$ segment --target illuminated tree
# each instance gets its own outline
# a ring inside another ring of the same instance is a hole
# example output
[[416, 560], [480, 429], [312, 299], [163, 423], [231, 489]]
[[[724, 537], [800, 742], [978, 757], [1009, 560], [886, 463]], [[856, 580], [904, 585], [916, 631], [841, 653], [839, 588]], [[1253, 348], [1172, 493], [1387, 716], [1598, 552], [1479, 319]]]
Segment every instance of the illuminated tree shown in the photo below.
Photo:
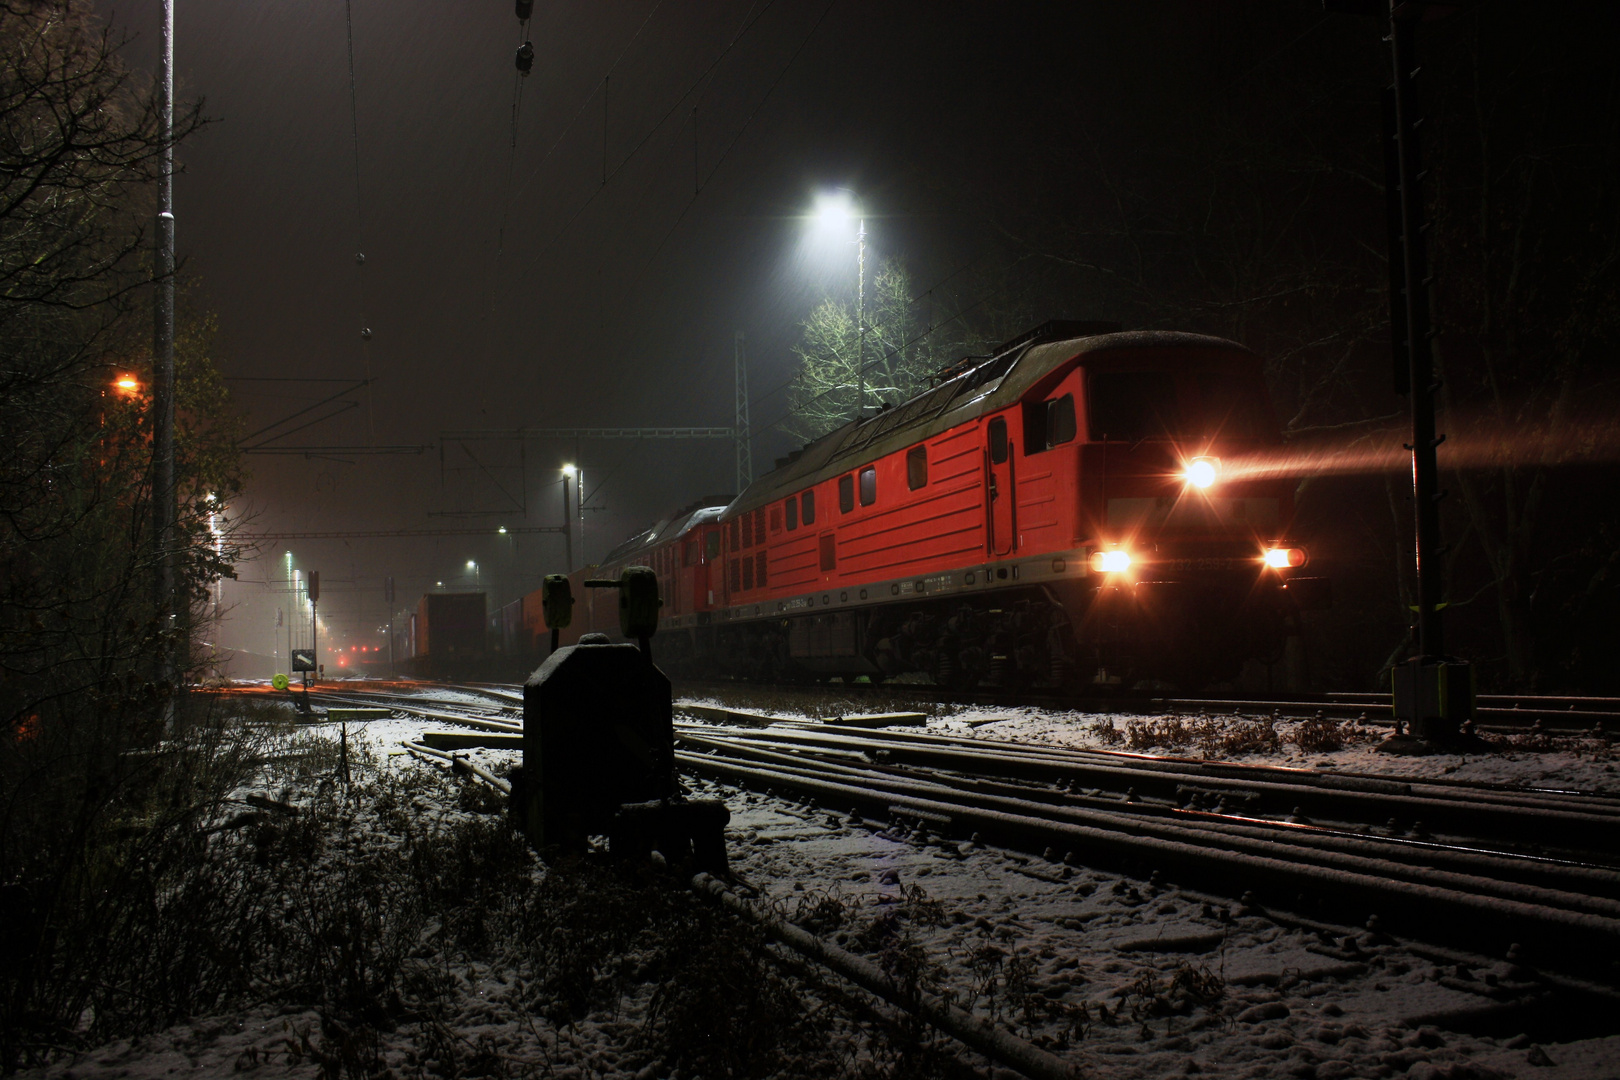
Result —
[[[929, 385], [929, 376], [947, 363], [916, 313], [911, 276], [900, 262], [886, 259], [871, 282], [867, 304], [867, 330], [863, 344], [852, 304], [831, 297], [824, 299], [803, 321], [800, 341], [792, 348], [801, 365], [788, 391], [790, 419], [782, 426], [793, 435], [810, 441], [856, 417], [858, 388], [863, 384], [866, 415], [905, 400]], [[864, 351], [864, 380], [859, 379], [858, 356]]]

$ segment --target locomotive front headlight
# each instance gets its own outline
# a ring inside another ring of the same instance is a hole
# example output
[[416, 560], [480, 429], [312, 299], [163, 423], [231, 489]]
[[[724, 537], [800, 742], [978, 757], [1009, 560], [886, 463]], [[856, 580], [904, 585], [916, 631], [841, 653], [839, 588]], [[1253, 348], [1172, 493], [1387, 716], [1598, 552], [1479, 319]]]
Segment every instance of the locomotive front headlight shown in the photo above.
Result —
[[1103, 551], [1094, 551], [1090, 557], [1090, 567], [1094, 573], [1118, 573], [1126, 571], [1131, 564], [1131, 557], [1127, 551], [1116, 549]]
[[1207, 489], [1215, 482], [1219, 469], [1219, 460], [1211, 457], [1199, 457], [1193, 459], [1189, 462], [1183, 475], [1186, 482], [1192, 486], [1202, 489]]
[[1276, 569], [1295, 568], [1305, 565], [1306, 560], [1306, 553], [1303, 549], [1294, 547], [1274, 547], [1266, 550], [1263, 555], [1265, 566]]

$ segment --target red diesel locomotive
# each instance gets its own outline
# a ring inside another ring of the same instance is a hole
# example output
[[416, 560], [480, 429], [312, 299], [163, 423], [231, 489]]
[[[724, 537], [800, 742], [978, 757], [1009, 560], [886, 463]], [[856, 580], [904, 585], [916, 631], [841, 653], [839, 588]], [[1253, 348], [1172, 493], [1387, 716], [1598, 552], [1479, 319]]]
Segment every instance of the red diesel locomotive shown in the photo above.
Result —
[[[1261, 452], [1281, 442], [1255, 353], [1222, 338], [1174, 332], [1109, 332], [1095, 324], [1049, 323], [980, 360], [963, 361], [920, 396], [835, 430], [779, 462], [725, 507], [689, 507], [608, 553], [601, 566], [573, 575], [576, 609], [564, 643], [593, 630], [618, 636], [615, 591], [582, 588], [585, 577], [616, 577], [624, 565], [648, 565], [658, 574], [664, 605], [656, 649], [660, 664], [676, 671], [759, 679], [890, 677], [920, 672], [947, 686], [1118, 684], [1158, 676], [1190, 687], [1231, 678], [1249, 658], [1274, 658], [1299, 610], [1326, 604], [1326, 579], [1301, 577], [1306, 552], [1289, 541], [1292, 482], [1222, 476], [1221, 459]], [[538, 612], [538, 594], [522, 605]]]

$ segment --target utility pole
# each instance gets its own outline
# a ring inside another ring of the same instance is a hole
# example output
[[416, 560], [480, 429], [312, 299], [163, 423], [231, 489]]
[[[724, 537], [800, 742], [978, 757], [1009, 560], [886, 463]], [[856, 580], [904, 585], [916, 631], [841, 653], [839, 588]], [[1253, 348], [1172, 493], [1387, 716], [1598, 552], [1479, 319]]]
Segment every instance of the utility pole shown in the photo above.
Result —
[[864, 315], [864, 272], [866, 241], [866, 233], [863, 215], [859, 221], [858, 234], [858, 273], [857, 314], [858, 334], [856, 419], [861, 420], [864, 415], [864, 341], [866, 334], [866, 321]]
[[320, 675], [322, 666], [319, 661], [318, 654], [318, 623], [317, 604], [319, 596], [319, 572], [312, 570], [309, 577], [308, 586], [308, 592], [311, 604], [311, 626], [312, 640], [311, 653], [316, 669], [317, 679]]
[[175, 222], [173, 211], [173, 122], [174, 0], [162, 0], [157, 90], [160, 121], [160, 145], [154, 259], [153, 446], [154, 464], [153, 490], [156, 567], [156, 611], [160, 636], [159, 681], [171, 687], [164, 709], [164, 732], [173, 734], [183, 657], [178, 656], [174, 544], [177, 515], [175, 464], [174, 272]]
[[570, 507], [569, 492], [570, 479], [574, 474], [573, 466], [567, 466], [563, 472], [562, 488], [563, 500], [563, 515], [565, 546], [565, 561], [568, 573], [572, 573], [574, 569], [572, 550], [573, 519]]
[[740, 330], [735, 331], [734, 348], [735, 413], [734, 425], [735, 443], [736, 491], [740, 494], [752, 481], [751, 440], [744, 331]]
[[389, 673], [391, 679], [396, 678], [395, 661], [394, 628], [395, 600], [395, 590], [394, 579], [391, 575], [386, 577], [384, 586], [385, 598], [388, 608]]
[[1439, 505], [1447, 493], [1439, 487], [1437, 450], [1446, 437], [1436, 433], [1435, 394], [1441, 385], [1433, 370], [1430, 300], [1431, 277], [1427, 261], [1419, 132], [1423, 122], [1418, 97], [1415, 37], [1418, 23], [1446, 17], [1458, 10], [1459, 4], [1432, 0], [1338, 0], [1323, 0], [1326, 10], [1388, 18], [1394, 82], [1385, 93], [1385, 162], [1389, 255], [1391, 336], [1395, 390], [1410, 397], [1411, 429], [1416, 593], [1415, 654], [1391, 672], [1394, 717], [1410, 723], [1413, 735], [1430, 742], [1455, 742], [1474, 709], [1474, 668], [1447, 655], [1444, 628], [1443, 544], [1441, 540]]

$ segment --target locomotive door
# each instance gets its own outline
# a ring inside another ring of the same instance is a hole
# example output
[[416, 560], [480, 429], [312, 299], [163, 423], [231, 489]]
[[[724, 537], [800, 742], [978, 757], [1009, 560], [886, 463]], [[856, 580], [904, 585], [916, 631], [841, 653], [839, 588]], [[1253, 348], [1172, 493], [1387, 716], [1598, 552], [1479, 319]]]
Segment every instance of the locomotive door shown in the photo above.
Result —
[[1013, 466], [1008, 426], [1005, 417], [996, 417], [991, 420], [987, 428], [988, 496], [988, 515], [987, 544], [990, 555], [999, 556], [1010, 554], [1015, 546], [1015, 502]]

